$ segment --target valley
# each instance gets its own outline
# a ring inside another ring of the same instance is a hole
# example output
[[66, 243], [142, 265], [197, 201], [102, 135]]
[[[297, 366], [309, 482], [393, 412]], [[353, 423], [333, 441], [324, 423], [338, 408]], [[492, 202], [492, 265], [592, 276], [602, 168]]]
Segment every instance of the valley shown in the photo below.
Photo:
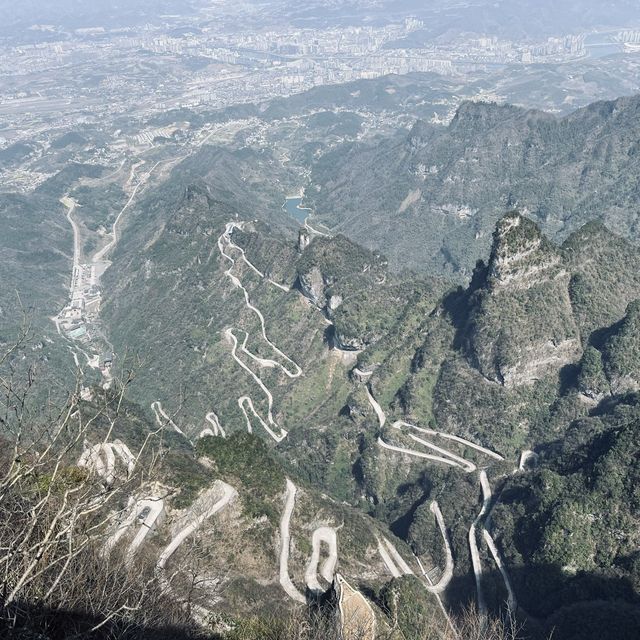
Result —
[[[33, 638], [62, 639], [68, 628], [89, 639], [341, 640], [615, 640], [635, 637], [640, 626], [640, 186], [640, 105], [635, 26], [615, 22], [624, 9], [581, 11], [544, 2], [523, 22], [524, 3], [446, 3], [446, 11], [404, 3], [226, 3], [187, 3], [197, 22], [172, 14], [167, 0], [162, 8], [135, 2], [118, 17], [90, 7], [76, 9], [108, 21], [133, 20], [116, 31], [23, 25], [20, 37], [46, 44], [0, 44], [28, 71], [24, 77], [4, 65], [12, 97], [0, 102], [10, 119], [0, 127], [0, 476], [0, 549], [6, 573], [0, 630], [23, 623]], [[84, 87], [73, 104], [57, 108], [56, 91]], [[463, 18], [487, 33], [466, 32], [455, 22]], [[31, 76], [38, 91], [20, 92]], [[583, 25], [556, 33], [553, 24]], [[262, 24], [280, 16], [282, 28]]]

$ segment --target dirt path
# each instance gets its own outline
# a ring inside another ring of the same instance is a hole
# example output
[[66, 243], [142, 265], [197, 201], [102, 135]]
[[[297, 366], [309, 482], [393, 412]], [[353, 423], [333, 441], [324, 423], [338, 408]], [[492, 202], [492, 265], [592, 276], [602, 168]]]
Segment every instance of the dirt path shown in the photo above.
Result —
[[376, 618], [373, 609], [367, 599], [358, 591], [352, 587], [348, 583], [341, 575], [337, 573], [336, 582], [339, 592], [339, 608], [342, 636], [343, 640], [375, 640]]

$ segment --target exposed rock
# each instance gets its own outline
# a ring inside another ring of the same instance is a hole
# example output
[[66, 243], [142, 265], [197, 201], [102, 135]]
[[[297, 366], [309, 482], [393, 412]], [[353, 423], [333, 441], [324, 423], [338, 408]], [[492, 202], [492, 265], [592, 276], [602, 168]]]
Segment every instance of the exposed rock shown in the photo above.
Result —
[[308, 245], [309, 245], [311, 240], [309, 230], [305, 227], [301, 227], [298, 233], [298, 249], [301, 254]]
[[342, 296], [338, 295], [331, 295], [327, 304], [327, 308], [330, 314], [334, 312], [339, 308], [343, 301]]
[[466, 335], [466, 347], [469, 361], [489, 380], [511, 387], [529, 384], [577, 360], [581, 354], [579, 332], [573, 316], [569, 295], [569, 276], [559, 252], [540, 232], [534, 223], [514, 212], [507, 215], [497, 225], [489, 264], [478, 268], [472, 285], [475, 289], [470, 297], [471, 306]]
[[322, 273], [319, 267], [315, 266], [308, 272], [299, 274], [299, 281], [301, 292], [316, 305], [322, 308], [326, 303], [325, 291], [324, 290], [326, 283]]
[[507, 215], [498, 222], [494, 236], [494, 240], [489, 265], [488, 275], [489, 285], [495, 288], [527, 289], [552, 279], [567, 278], [567, 273], [561, 265], [561, 257], [542, 235], [536, 225], [531, 221], [514, 212]]
[[344, 351], [362, 351], [367, 345], [366, 341], [359, 337], [349, 337], [341, 336], [339, 332], [335, 330], [334, 337], [334, 347]]

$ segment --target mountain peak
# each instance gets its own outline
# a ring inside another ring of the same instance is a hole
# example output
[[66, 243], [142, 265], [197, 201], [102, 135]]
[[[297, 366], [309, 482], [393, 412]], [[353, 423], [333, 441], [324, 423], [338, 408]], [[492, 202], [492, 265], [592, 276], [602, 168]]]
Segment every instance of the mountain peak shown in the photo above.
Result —
[[493, 235], [493, 243], [487, 277], [489, 286], [494, 288], [505, 287], [517, 289], [527, 289], [534, 285], [558, 276], [560, 272], [560, 254], [543, 235], [536, 224], [516, 211], [512, 211], [499, 220]]
[[516, 117], [521, 117], [528, 112], [524, 109], [511, 105], [502, 105], [492, 102], [465, 101], [460, 104], [452, 121], [449, 127], [451, 131], [468, 131], [471, 127], [474, 131], [483, 130], [488, 130], [504, 123], [505, 119], [510, 119]]
[[[478, 282], [471, 298], [470, 322], [467, 328], [467, 352], [470, 362], [487, 379], [511, 387], [529, 384], [557, 371], [581, 354], [577, 330], [568, 293], [569, 275], [565, 269], [559, 252], [542, 234], [534, 222], [514, 211], [504, 216], [497, 224], [494, 234], [492, 252], [483, 282]], [[477, 272], [479, 281], [483, 275], [480, 268]]]

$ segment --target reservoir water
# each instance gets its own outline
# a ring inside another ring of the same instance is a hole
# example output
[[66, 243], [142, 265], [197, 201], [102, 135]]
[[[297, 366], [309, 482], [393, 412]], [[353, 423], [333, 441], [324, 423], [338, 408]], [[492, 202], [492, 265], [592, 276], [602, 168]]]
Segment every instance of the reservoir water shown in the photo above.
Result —
[[301, 207], [302, 197], [291, 197], [286, 199], [283, 208], [288, 214], [297, 220], [302, 224], [304, 224], [306, 218], [312, 210], [310, 209]]

